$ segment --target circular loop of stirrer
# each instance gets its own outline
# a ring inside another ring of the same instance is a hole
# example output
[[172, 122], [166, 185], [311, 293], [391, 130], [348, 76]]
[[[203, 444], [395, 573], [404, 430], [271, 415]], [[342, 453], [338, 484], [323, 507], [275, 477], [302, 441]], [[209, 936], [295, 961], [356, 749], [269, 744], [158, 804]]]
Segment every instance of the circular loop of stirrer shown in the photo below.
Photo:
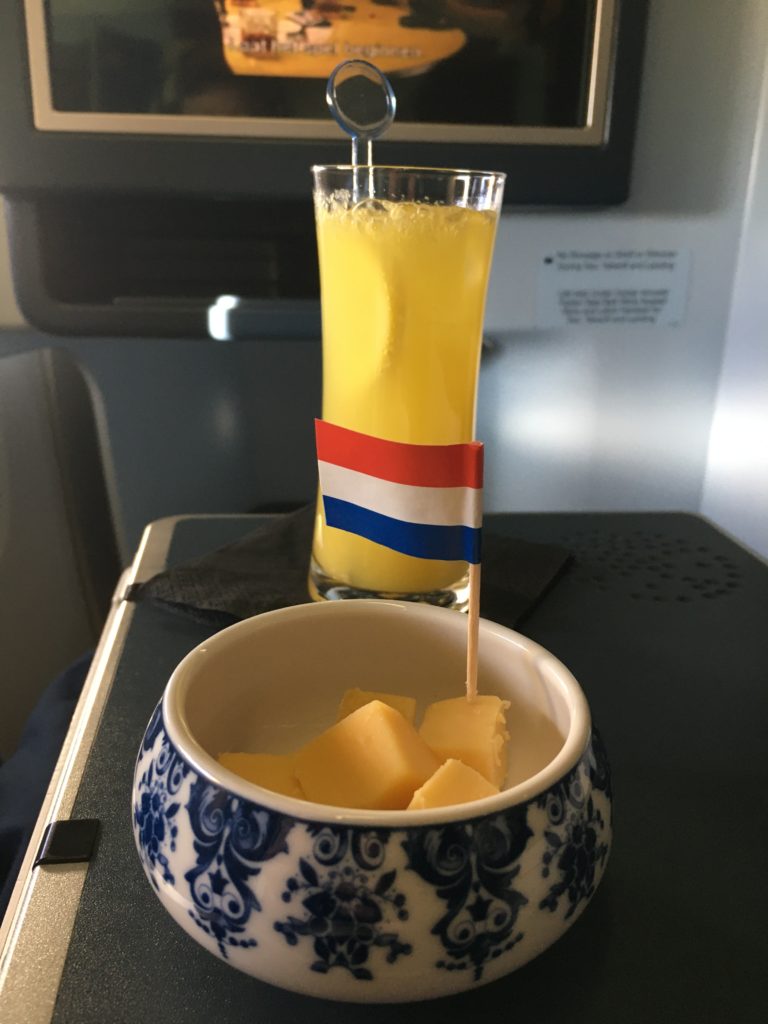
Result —
[[363, 60], [349, 60], [338, 65], [329, 76], [326, 91], [326, 100], [332, 115], [341, 128], [353, 139], [353, 154], [357, 154], [355, 143], [359, 140], [369, 143], [386, 132], [394, 120], [396, 109], [396, 98], [390, 83], [386, 77], [377, 67]]

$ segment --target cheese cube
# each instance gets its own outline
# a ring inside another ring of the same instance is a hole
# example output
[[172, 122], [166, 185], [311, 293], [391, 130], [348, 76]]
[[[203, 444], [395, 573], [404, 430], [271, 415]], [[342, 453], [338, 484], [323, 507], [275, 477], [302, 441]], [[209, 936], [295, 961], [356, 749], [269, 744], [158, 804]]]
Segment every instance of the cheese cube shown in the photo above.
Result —
[[420, 730], [420, 735], [441, 761], [454, 758], [475, 769], [493, 785], [499, 787], [503, 785], [507, 768], [507, 742], [509, 738], [505, 721], [505, 713], [510, 703], [492, 695], [480, 695], [471, 700], [461, 697], [435, 702], [427, 707]]
[[479, 772], [456, 759], [450, 758], [442, 764], [432, 776], [415, 793], [407, 809], [415, 810], [439, 807], [469, 802], [499, 793], [498, 787], [491, 784]]
[[218, 760], [222, 766], [251, 782], [278, 793], [302, 799], [304, 795], [295, 773], [295, 755], [278, 755], [258, 753], [221, 753]]
[[352, 688], [345, 691], [339, 706], [337, 716], [338, 721], [373, 700], [378, 700], [396, 709], [412, 724], [415, 718], [416, 704], [415, 698], [393, 694], [369, 691], [365, 691], [358, 688]]
[[375, 809], [405, 809], [415, 791], [440, 766], [437, 758], [402, 714], [381, 701], [375, 700], [353, 712], [303, 747], [296, 756], [297, 776], [307, 799], [336, 806]]

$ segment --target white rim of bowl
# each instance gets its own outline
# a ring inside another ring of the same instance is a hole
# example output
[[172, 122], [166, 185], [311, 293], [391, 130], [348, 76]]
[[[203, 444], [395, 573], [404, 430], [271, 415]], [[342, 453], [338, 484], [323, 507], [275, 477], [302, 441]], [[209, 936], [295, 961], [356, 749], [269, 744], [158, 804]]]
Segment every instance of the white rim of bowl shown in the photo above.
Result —
[[256, 623], [268, 623], [277, 619], [327, 614], [357, 614], [354, 609], [370, 611], [371, 606], [412, 615], [433, 616], [455, 616], [465, 629], [466, 618], [455, 611], [427, 605], [375, 599], [302, 604], [266, 612], [234, 624], [214, 634], [187, 654], [172, 673], [162, 698], [163, 720], [171, 742], [194, 770], [215, 785], [251, 802], [300, 820], [361, 827], [410, 828], [459, 821], [470, 821], [519, 806], [543, 794], [577, 765], [587, 747], [591, 733], [591, 714], [585, 695], [572, 673], [548, 650], [514, 630], [486, 619], [480, 619], [481, 633], [497, 635], [534, 655], [538, 664], [548, 667], [570, 710], [571, 726], [560, 751], [545, 767], [528, 779], [495, 795], [467, 803], [423, 810], [367, 810], [324, 805], [279, 794], [250, 782], [225, 768], [197, 742], [190, 730], [182, 704], [189, 682], [191, 665], [212, 646], [228, 642], [235, 633], [253, 629]]

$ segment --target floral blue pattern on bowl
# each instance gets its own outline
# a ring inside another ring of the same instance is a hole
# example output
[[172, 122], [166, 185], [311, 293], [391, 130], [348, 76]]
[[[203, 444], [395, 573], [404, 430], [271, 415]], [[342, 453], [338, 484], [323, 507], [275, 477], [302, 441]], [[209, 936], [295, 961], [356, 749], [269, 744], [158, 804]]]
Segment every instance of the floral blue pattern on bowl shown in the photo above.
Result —
[[[466, 971], [474, 982], [498, 976], [524, 963], [566, 930], [592, 898], [608, 858], [611, 833], [610, 778], [602, 744], [596, 732], [579, 765], [546, 794], [493, 816], [444, 825], [401, 829], [341, 827], [293, 818], [240, 799], [193, 771], [176, 751], [164, 729], [159, 705], [146, 734], [135, 773], [134, 833], [144, 870], [161, 899], [187, 902], [186, 930], [224, 960], [231, 960], [233, 949], [251, 949], [276, 933], [297, 952], [291, 969], [326, 974], [338, 971], [364, 984], [377, 978], [387, 986], [387, 970], [401, 958], [419, 954], [420, 971]], [[255, 950], [252, 970], [236, 957], [236, 965], [270, 981], [268, 968], [261, 972]], [[552, 925], [543, 929], [527, 907], [545, 911]], [[414, 902], [419, 908], [419, 934], [409, 921]], [[280, 893], [265, 913], [263, 892]], [[300, 990], [313, 988], [308, 980]]]
[[[394, 825], [370, 821], [344, 821], [315, 805], [280, 797], [244, 783], [240, 793], [187, 757], [172, 740], [162, 701], [153, 714], [139, 752], [134, 780], [133, 829], [142, 865], [157, 895], [176, 921], [202, 946], [236, 968], [283, 987], [326, 998], [357, 1001], [394, 1001], [429, 998], [469, 989], [507, 974], [543, 951], [566, 931], [591, 900], [605, 868], [611, 841], [611, 786], [605, 751], [597, 733], [588, 729], [581, 754], [570, 769], [527, 800], [477, 813], [488, 801], [452, 809], [445, 821], [401, 815]], [[264, 799], [246, 799], [246, 791]]]

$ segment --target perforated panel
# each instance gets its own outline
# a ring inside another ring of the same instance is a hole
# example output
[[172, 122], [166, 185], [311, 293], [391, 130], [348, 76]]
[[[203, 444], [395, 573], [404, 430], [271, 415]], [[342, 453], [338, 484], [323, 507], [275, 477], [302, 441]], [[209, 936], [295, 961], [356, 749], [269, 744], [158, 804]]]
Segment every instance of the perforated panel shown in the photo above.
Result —
[[667, 602], [687, 602], [722, 598], [741, 586], [741, 572], [730, 558], [706, 544], [695, 543], [681, 535], [670, 535], [662, 531], [636, 529], [628, 532], [592, 528], [575, 530], [564, 539], [564, 543], [575, 553], [573, 572], [580, 583], [589, 583], [601, 591], [620, 592], [636, 601]]

